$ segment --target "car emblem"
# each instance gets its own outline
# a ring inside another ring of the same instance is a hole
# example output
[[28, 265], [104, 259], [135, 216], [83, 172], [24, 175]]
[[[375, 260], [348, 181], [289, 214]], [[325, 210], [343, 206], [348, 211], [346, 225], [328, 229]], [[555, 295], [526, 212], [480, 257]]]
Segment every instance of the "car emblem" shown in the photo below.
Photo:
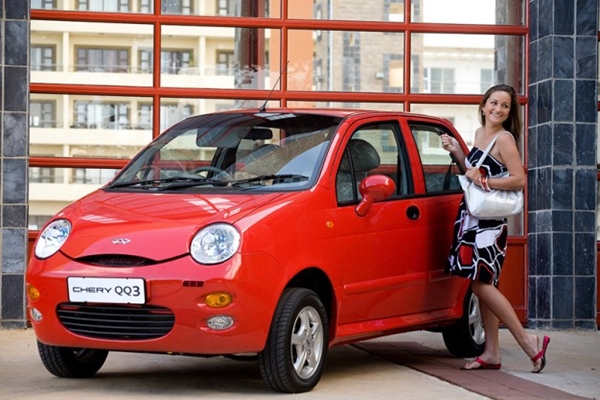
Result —
[[131, 240], [124, 238], [118, 238], [120, 239], [116, 239], [112, 240], [112, 244], [123, 244], [123, 245], [127, 244], [131, 242]]

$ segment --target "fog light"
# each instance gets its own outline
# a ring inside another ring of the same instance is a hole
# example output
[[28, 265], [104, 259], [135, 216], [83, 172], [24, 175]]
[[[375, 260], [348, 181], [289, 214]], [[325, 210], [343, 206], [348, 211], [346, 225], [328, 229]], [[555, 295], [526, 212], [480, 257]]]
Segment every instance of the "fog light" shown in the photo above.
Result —
[[32, 308], [30, 312], [32, 320], [36, 322], [38, 322], [42, 320], [42, 315], [36, 308]]
[[32, 301], [34, 301], [38, 300], [40, 296], [40, 292], [35, 287], [31, 285], [27, 285], [27, 293], [29, 297]]
[[234, 321], [232, 317], [223, 315], [219, 315], [221, 316], [215, 316], [208, 319], [207, 323], [208, 327], [214, 330], [224, 330], [230, 328], [233, 324]]
[[214, 293], [210, 294], [205, 297], [205, 304], [212, 308], [220, 308], [224, 307], [228, 305], [232, 302], [232, 297], [230, 294], [223, 292]]

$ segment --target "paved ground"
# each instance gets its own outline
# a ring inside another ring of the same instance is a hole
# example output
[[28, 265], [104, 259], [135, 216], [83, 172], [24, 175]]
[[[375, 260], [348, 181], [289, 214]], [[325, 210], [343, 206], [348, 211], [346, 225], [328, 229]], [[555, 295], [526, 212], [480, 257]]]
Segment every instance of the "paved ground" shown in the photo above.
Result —
[[531, 365], [507, 331], [501, 331], [503, 350], [503, 368], [499, 371], [466, 372], [458, 369], [465, 361], [448, 356], [440, 334], [424, 332], [397, 335], [333, 349], [330, 353], [326, 369], [319, 385], [310, 393], [287, 395], [274, 393], [263, 383], [255, 363], [234, 361], [219, 357], [210, 359], [159, 355], [111, 353], [105, 365], [93, 379], [76, 380], [56, 378], [45, 370], [38, 357], [33, 330], [0, 330], [0, 399], [82, 399], [88, 400], [116, 398], [139, 399], [145, 398], [220, 399], [291, 397], [295, 399], [417, 399], [421, 400], [532, 399], [600, 399], [600, 332], [579, 331], [537, 332], [553, 337], [548, 352], [548, 365], [542, 374], [530, 374]]

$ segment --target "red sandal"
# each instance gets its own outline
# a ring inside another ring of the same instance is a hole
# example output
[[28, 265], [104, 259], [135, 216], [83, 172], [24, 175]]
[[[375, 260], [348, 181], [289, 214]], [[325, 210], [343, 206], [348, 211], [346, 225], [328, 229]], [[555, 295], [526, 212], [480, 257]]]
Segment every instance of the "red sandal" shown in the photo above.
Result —
[[501, 364], [491, 364], [484, 361], [478, 357], [472, 361], [468, 364], [474, 363], [478, 363], [480, 365], [479, 366], [472, 368], [461, 367], [462, 370], [498, 370], [501, 368]]
[[550, 342], [550, 337], [544, 335], [542, 349], [536, 356], [531, 359], [533, 363], [537, 365], [537, 361], [541, 358], [541, 363], [540, 368], [536, 370], [536, 369], [532, 370], [533, 373], [539, 373], [545, 368], [546, 364], [546, 357], [545, 357], [548, 346]]

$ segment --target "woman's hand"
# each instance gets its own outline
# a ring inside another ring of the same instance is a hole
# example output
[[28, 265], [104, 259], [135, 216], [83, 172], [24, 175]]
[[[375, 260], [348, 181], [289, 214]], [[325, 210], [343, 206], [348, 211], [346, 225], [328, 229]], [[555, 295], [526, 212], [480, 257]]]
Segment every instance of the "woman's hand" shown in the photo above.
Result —
[[440, 135], [440, 136], [442, 143], [444, 149], [450, 152], [453, 152], [460, 149], [460, 147], [458, 141], [454, 138], [446, 134], [445, 134]]

